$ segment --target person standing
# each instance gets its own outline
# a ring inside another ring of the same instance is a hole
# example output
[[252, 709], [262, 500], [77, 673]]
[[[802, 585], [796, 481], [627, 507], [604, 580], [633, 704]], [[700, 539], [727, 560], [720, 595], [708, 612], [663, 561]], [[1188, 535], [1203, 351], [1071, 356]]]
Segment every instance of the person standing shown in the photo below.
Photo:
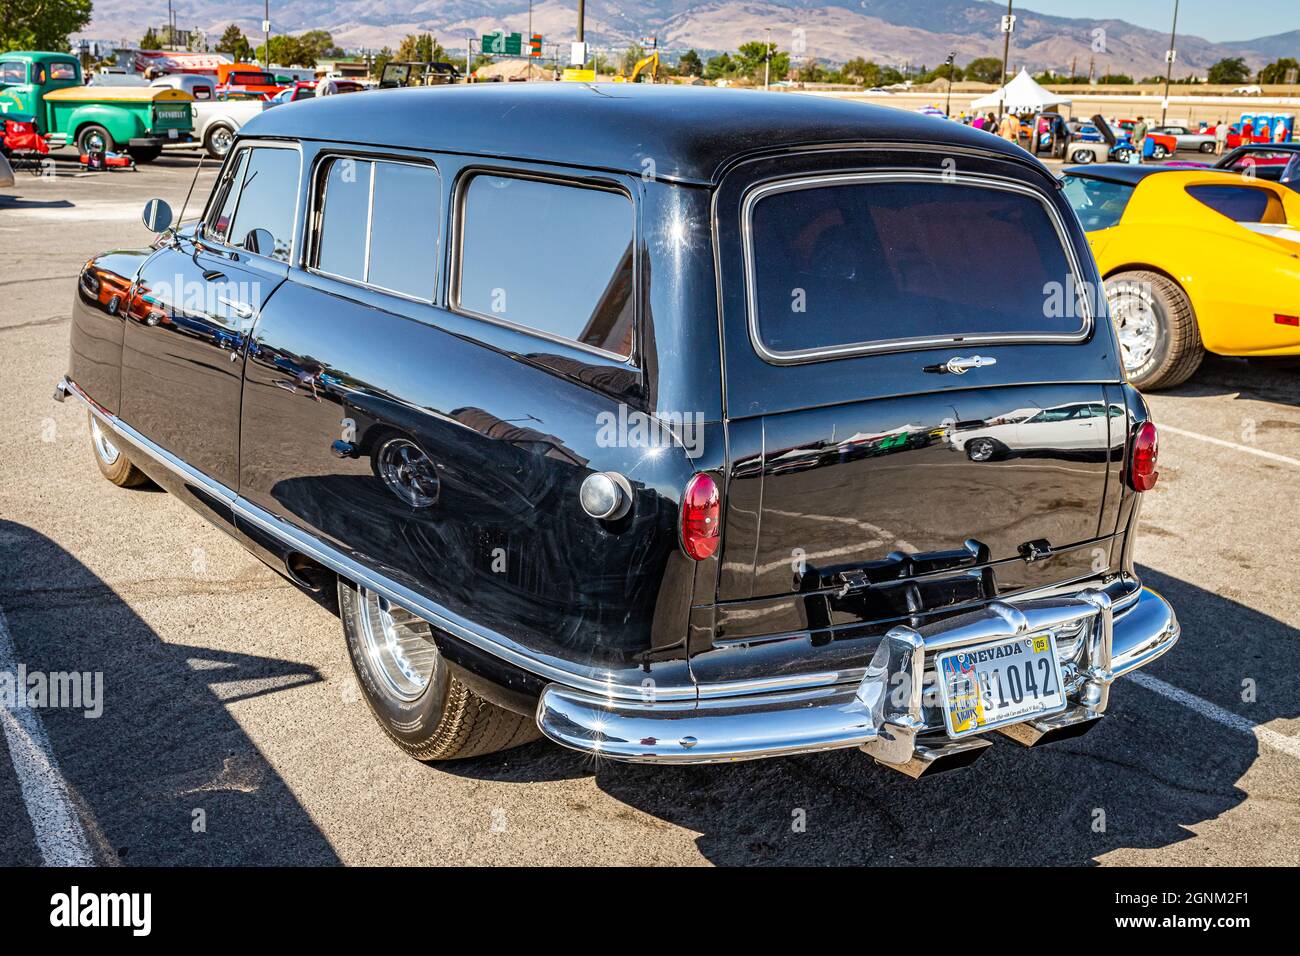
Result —
[[1228, 130], [1228, 125], [1226, 120], [1220, 119], [1216, 125], [1215, 132], [1215, 151], [1216, 155], [1222, 155], [1225, 149]]
[[998, 128], [998, 135], [1002, 138], [1014, 143], [1019, 143], [1020, 124], [1018, 119], [1012, 112], [1004, 113], [1001, 123]]
[[1148, 129], [1148, 125], [1143, 116], [1138, 116], [1137, 120], [1133, 133], [1133, 144], [1139, 156], [1143, 156], [1144, 143]]

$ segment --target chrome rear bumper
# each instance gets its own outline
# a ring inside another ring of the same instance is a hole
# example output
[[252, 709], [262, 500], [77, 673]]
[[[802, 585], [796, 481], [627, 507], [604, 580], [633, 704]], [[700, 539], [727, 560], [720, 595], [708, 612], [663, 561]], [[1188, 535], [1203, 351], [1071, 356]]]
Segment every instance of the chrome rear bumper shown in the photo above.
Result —
[[1024, 634], [1052, 631], [1068, 650], [1062, 666], [1069, 704], [1066, 711], [1002, 728], [1004, 735], [1028, 744], [1087, 728], [1106, 710], [1110, 682], [1164, 654], [1177, 640], [1181, 631], [1171, 606], [1157, 593], [1143, 587], [1136, 601], [1116, 616], [1106, 593], [1091, 589], [1073, 597], [1009, 604], [995, 601], [983, 609], [919, 630], [900, 626], [887, 633], [860, 682], [750, 694], [656, 702], [650, 688], [642, 701], [616, 699], [551, 683], [538, 703], [537, 722], [545, 736], [564, 746], [617, 760], [671, 763], [726, 762], [858, 746], [883, 763], [917, 776], [933, 758], [987, 745], [978, 737], [950, 740], [935, 713], [931, 684], [933, 654], [951, 648], [974, 646]]

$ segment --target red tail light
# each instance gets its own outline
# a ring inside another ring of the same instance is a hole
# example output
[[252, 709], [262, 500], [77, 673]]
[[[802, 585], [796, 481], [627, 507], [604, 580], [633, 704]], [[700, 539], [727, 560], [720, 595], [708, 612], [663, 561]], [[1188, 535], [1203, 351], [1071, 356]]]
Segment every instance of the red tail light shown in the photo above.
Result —
[[720, 539], [720, 494], [717, 484], [708, 474], [696, 474], [688, 483], [682, 498], [680, 517], [680, 533], [682, 546], [687, 555], [695, 560], [703, 560], [713, 555], [717, 549]]
[[1128, 472], [1128, 483], [1135, 491], [1144, 492], [1154, 487], [1159, 476], [1157, 471], [1158, 457], [1158, 436], [1156, 427], [1152, 421], [1145, 421], [1136, 428], [1132, 440]]

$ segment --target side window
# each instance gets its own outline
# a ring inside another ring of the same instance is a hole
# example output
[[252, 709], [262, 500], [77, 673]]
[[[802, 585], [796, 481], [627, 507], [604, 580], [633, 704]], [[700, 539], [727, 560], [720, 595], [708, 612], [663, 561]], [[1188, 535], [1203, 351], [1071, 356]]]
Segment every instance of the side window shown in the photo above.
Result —
[[[633, 345], [633, 270], [634, 210], [631, 200], [622, 192], [525, 178], [478, 174], [468, 181], [461, 201], [459, 261], [454, 303], [464, 311], [627, 358]], [[547, 235], [564, 237], [562, 241], [541, 240], [534, 228], [544, 230]]]
[[2, 61], [0, 65], [0, 84], [23, 84], [26, 80], [26, 64], [22, 61]]
[[1269, 223], [1286, 222], [1279, 202], [1273, 194], [1263, 189], [1232, 185], [1193, 185], [1186, 188], [1187, 193], [1200, 202], [1221, 214], [1238, 222]]
[[75, 80], [77, 77], [77, 68], [75, 64], [68, 62], [61, 62], [55, 61], [50, 64], [50, 78], [53, 80]]
[[425, 301], [433, 300], [437, 271], [441, 194], [439, 173], [431, 166], [404, 162], [359, 160], [348, 156], [331, 159], [320, 176], [318, 205], [321, 211], [313, 267], [321, 272]]
[[238, 181], [238, 195], [226, 237], [227, 244], [285, 262], [290, 259], [299, 178], [300, 156], [296, 150], [281, 148], [251, 148], [242, 166], [242, 174]]
[[245, 149], [237, 153], [218, 185], [217, 194], [206, 227], [206, 233], [210, 238], [220, 241], [226, 241], [242, 181], [245, 167], [250, 151]]

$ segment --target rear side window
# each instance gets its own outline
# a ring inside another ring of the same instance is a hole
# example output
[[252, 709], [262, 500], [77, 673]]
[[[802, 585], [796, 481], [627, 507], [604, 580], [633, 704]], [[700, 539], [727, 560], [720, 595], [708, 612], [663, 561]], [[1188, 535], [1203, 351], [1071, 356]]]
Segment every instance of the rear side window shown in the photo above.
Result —
[[746, 202], [751, 337], [769, 361], [798, 361], [866, 351], [949, 342], [968, 337], [1027, 339], [1082, 337], [1087, 323], [1074, 295], [1063, 309], [1063, 292], [1079, 288], [1062, 236], [1042, 199], [1022, 191], [934, 178], [846, 177], [773, 184], [754, 191]]
[[54, 61], [49, 64], [49, 74], [51, 80], [75, 80], [77, 77], [77, 68], [75, 64], [68, 62], [64, 62]]
[[1284, 217], [1280, 218], [1281, 208], [1276, 198], [1266, 190], [1243, 186], [1227, 185], [1187, 186], [1186, 192], [1200, 202], [1221, 214], [1235, 221], [1256, 223], [1285, 221]]
[[460, 251], [456, 305], [479, 316], [625, 358], [631, 355], [633, 342], [633, 264], [634, 212], [631, 200], [619, 191], [524, 178], [479, 174], [470, 179], [463, 196], [460, 220]]
[[440, 196], [440, 178], [435, 168], [425, 165], [340, 157], [330, 160], [322, 175], [322, 191], [318, 201], [321, 211], [314, 267], [321, 272], [425, 301], [433, 300], [437, 273]]
[[287, 262], [291, 254], [299, 176], [300, 156], [296, 150], [283, 148], [249, 148], [241, 151], [234, 159], [230, 175], [224, 179], [209, 229], [211, 235], [237, 248]]
[[21, 61], [5, 61], [0, 63], [0, 84], [22, 84], [26, 82], [26, 63]]
[[1112, 227], [1118, 224], [1134, 191], [1131, 185], [1106, 181], [1080, 176], [1066, 176], [1064, 180], [1064, 193], [1085, 231], [1094, 231]]

